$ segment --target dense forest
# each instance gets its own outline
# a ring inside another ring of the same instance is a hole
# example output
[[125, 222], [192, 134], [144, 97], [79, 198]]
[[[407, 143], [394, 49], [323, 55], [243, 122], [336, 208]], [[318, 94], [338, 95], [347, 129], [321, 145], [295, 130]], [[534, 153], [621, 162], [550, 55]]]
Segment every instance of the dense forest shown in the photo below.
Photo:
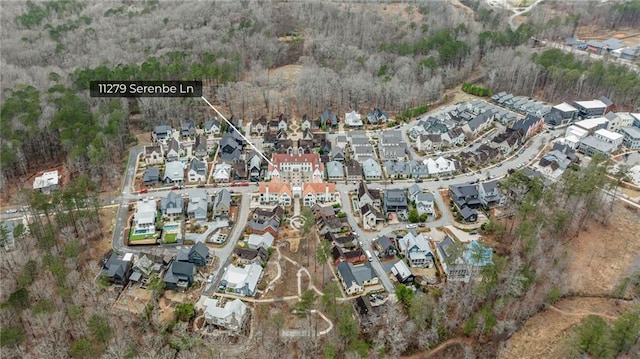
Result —
[[[552, 102], [610, 96], [622, 110], [640, 105], [640, 80], [637, 73], [608, 61], [585, 61], [559, 51], [535, 47], [530, 38], [564, 39], [586, 24], [601, 28], [640, 27], [640, 3], [546, 2], [530, 11], [524, 23], [513, 29], [507, 24], [508, 11], [490, 7], [484, 1], [377, 3], [332, 2], [230, 2], [91, 1], [62, 0], [38, 2], [2, 2], [0, 16], [2, 23], [0, 138], [0, 185], [4, 198], [32, 173], [64, 163], [71, 176], [70, 183], [52, 197], [23, 193], [19, 198], [38, 220], [28, 228], [16, 227], [17, 248], [1, 260], [0, 339], [3, 357], [151, 357], [155, 358], [228, 357], [285, 357], [294, 350], [302, 357], [395, 357], [406, 352], [433, 347], [450, 337], [465, 336], [481, 343], [477, 357], [495, 357], [496, 350], [527, 318], [564, 295], [561, 276], [566, 264], [565, 241], [583, 230], [591, 221], [609, 221], [609, 199], [598, 190], [609, 185], [601, 159], [595, 158], [587, 168], [569, 171], [557, 185], [547, 186], [516, 171], [502, 186], [510, 194], [508, 208], [512, 220], [489, 222], [483, 232], [497, 238], [494, 264], [473, 275], [482, 279], [469, 285], [449, 283], [440, 290], [415, 293], [398, 288], [399, 305], [389, 307], [388, 322], [378, 324], [379, 330], [361, 335], [350, 305], [332, 301], [330, 284], [316, 303], [338, 326], [325, 341], [310, 337], [295, 341], [277, 335], [282, 318], [272, 317], [259, 305], [253, 315], [260, 324], [252, 340], [230, 347], [228, 338], [203, 338], [193, 335], [188, 326], [189, 314], [161, 324], [154, 304], [138, 317], [110, 309], [105, 288], [94, 278], [101, 265], [89, 257], [91, 243], [101, 237], [96, 195], [100, 188], [117, 186], [128, 146], [135, 142], [132, 130], [148, 130], [160, 120], [175, 125], [190, 117], [200, 120], [213, 115], [196, 100], [143, 99], [134, 101], [88, 97], [89, 80], [128, 79], [199, 79], [208, 84], [205, 93], [232, 115], [247, 119], [284, 112], [294, 116], [315, 116], [328, 107], [339, 113], [378, 106], [404, 121], [425, 111], [428, 105], [442, 100], [446, 90], [465, 83], [464, 90], [481, 96], [501, 91], [536, 97]], [[629, 325], [614, 323], [611, 336], [601, 322], [592, 323], [599, 340], [607, 342], [607, 354], [629, 350]], [[295, 73], [293, 81], [272, 75], [285, 66]], [[578, 344], [593, 338], [586, 329], [575, 337]], [[576, 345], [576, 355], [592, 352], [593, 346]], [[163, 289], [152, 285], [156, 301]]]
[[[480, 79], [484, 88], [540, 97], [553, 102], [606, 95], [623, 108], [637, 107], [640, 96], [638, 74], [622, 66], [600, 61], [582, 61], [554, 50], [543, 51], [532, 47], [531, 36], [558, 39], [573, 35], [579, 25], [590, 24], [604, 27], [637, 27], [638, 1], [616, 4], [555, 2], [535, 7], [522, 25], [513, 30], [506, 22], [507, 10], [490, 7], [483, 1], [469, 1], [456, 5], [444, 1], [370, 4], [329, 2], [258, 3], [248, 2], [85, 2], [64, 0], [37, 2], [2, 3], [3, 62], [0, 155], [3, 195], [7, 196], [10, 185], [47, 166], [65, 163], [74, 177], [86, 172], [102, 187], [117, 178], [119, 170], [105, 164], [121, 158], [124, 150], [132, 141], [129, 113], [140, 113], [143, 118], [134, 125], [146, 131], [160, 120], [175, 125], [187, 117], [204, 118], [212, 114], [193, 100], [142, 99], [134, 102], [88, 98], [87, 87], [91, 79], [202, 79], [208, 85], [206, 93], [236, 117], [251, 119], [266, 114], [317, 115], [329, 106], [339, 113], [376, 106], [396, 114], [442, 99], [445, 90], [472, 78]], [[297, 65], [293, 84], [269, 73], [285, 65]]]

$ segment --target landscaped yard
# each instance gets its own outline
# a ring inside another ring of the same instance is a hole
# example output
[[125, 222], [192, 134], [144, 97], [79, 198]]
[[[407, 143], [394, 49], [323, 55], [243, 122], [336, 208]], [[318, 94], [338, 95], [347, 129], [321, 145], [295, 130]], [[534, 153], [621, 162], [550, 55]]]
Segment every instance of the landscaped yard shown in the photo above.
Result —
[[130, 241], [135, 241], [151, 239], [156, 239], [157, 237], [157, 233], [151, 234], [135, 234], [131, 233], [130, 236]]
[[164, 242], [167, 243], [176, 243], [177, 241], [177, 233], [166, 233], [164, 237]]

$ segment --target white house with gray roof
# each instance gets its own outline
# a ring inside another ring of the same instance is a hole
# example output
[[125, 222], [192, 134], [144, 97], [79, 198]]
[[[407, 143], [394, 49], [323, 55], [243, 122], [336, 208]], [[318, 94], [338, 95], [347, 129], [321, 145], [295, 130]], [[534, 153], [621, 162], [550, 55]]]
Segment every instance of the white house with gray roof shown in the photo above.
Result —
[[190, 183], [201, 182], [206, 182], [207, 170], [207, 166], [206, 162], [200, 161], [196, 158], [193, 158], [189, 164], [188, 175], [188, 179]]
[[632, 149], [640, 149], [640, 128], [633, 126], [624, 127], [619, 131], [624, 136], [623, 143], [627, 148]]
[[261, 277], [263, 270], [262, 266], [257, 263], [253, 263], [243, 267], [237, 267], [232, 264], [228, 266], [220, 283], [221, 289], [230, 291], [234, 293], [252, 297], [255, 293], [257, 285]]
[[199, 222], [206, 221], [209, 201], [209, 197], [205, 190], [198, 190], [190, 194], [188, 206], [187, 211], [188, 216], [194, 219]]
[[379, 279], [376, 273], [368, 262], [356, 266], [351, 263], [343, 261], [337, 265], [337, 271], [347, 295], [356, 295], [365, 291], [365, 286], [371, 285], [375, 285], [379, 283]]
[[171, 190], [166, 197], [161, 199], [161, 211], [163, 215], [168, 216], [172, 216], [181, 215], [184, 209], [184, 205], [182, 197], [177, 193]]
[[163, 182], [167, 184], [179, 184], [184, 182], [184, 166], [182, 162], [178, 161], [170, 161], [165, 166], [165, 172], [163, 178]]
[[434, 266], [434, 256], [431, 250], [427, 239], [421, 234], [417, 234], [410, 230], [404, 237], [398, 240], [398, 244], [401, 252], [409, 261], [410, 267], [423, 267], [430, 268]]
[[213, 208], [213, 216], [216, 217], [228, 216], [230, 211], [231, 203], [231, 194], [227, 189], [223, 189], [217, 193]]
[[425, 214], [430, 215], [435, 215], [434, 202], [434, 195], [430, 193], [424, 193], [420, 192], [415, 197], [415, 206], [417, 211], [419, 215]]
[[222, 307], [217, 299], [206, 298], [204, 302], [204, 315], [206, 322], [236, 333], [241, 331], [247, 318], [248, 308], [241, 300], [237, 299], [228, 302]]

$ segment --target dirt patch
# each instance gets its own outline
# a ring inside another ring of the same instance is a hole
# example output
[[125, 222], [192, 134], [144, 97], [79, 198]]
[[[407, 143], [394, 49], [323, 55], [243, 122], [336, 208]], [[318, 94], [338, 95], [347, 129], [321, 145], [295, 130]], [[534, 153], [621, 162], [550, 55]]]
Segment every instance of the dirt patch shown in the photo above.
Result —
[[117, 209], [117, 206], [112, 208], [103, 208], [99, 210], [101, 230], [103, 237], [94, 241], [92, 240], [88, 246], [88, 253], [90, 260], [98, 262], [102, 259], [107, 252], [111, 250], [112, 246], [112, 241], [113, 235], [112, 231]]
[[152, 292], [149, 290], [143, 289], [139, 287], [134, 288], [129, 288], [122, 292], [118, 300], [113, 306], [121, 310], [128, 311], [133, 314], [141, 314], [144, 312], [145, 308], [150, 301], [152, 297]]
[[519, 331], [511, 337], [504, 349], [499, 352], [498, 358], [563, 358], [563, 346], [568, 337], [572, 334], [572, 327], [588, 315], [592, 314], [601, 315], [606, 319], [616, 317], [630, 306], [630, 303], [613, 299], [595, 298], [573, 298], [558, 302], [555, 306], [537, 314], [527, 321]]
[[579, 26], [576, 31], [576, 37], [582, 41], [595, 40], [605, 40], [613, 37], [619, 39], [626, 46], [632, 46], [637, 44], [640, 40], [640, 32], [638, 29], [628, 28], [619, 28], [614, 30], [598, 28], [597, 26], [593, 25]]
[[618, 200], [613, 208], [613, 214], [607, 227], [603, 226], [598, 223], [592, 223], [587, 230], [580, 233], [578, 237], [572, 240], [569, 245], [568, 252], [570, 256], [568, 270], [571, 274], [567, 276], [565, 288], [570, 293], [587, 293], [591, 295], [607, 295], [611, 294], [620, 281], [627, 276], [638, 263], [640, 258], [640, 243], [637, 239], [640, 232], [640, 211], [633, 212]]

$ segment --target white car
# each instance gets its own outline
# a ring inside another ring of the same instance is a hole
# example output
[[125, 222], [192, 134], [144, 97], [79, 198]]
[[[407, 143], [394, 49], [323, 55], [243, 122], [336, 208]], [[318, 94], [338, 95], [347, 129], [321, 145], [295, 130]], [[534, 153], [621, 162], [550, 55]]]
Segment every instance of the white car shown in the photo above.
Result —
[[406, 227], [408, 229], [410, 229], [417, 228], [417, 224], [407, 224]]
[[6, 213], [9, 214], [13, 214], [18, 212], [18, 210], [16, 209], [10, 209], [6, 210]]

